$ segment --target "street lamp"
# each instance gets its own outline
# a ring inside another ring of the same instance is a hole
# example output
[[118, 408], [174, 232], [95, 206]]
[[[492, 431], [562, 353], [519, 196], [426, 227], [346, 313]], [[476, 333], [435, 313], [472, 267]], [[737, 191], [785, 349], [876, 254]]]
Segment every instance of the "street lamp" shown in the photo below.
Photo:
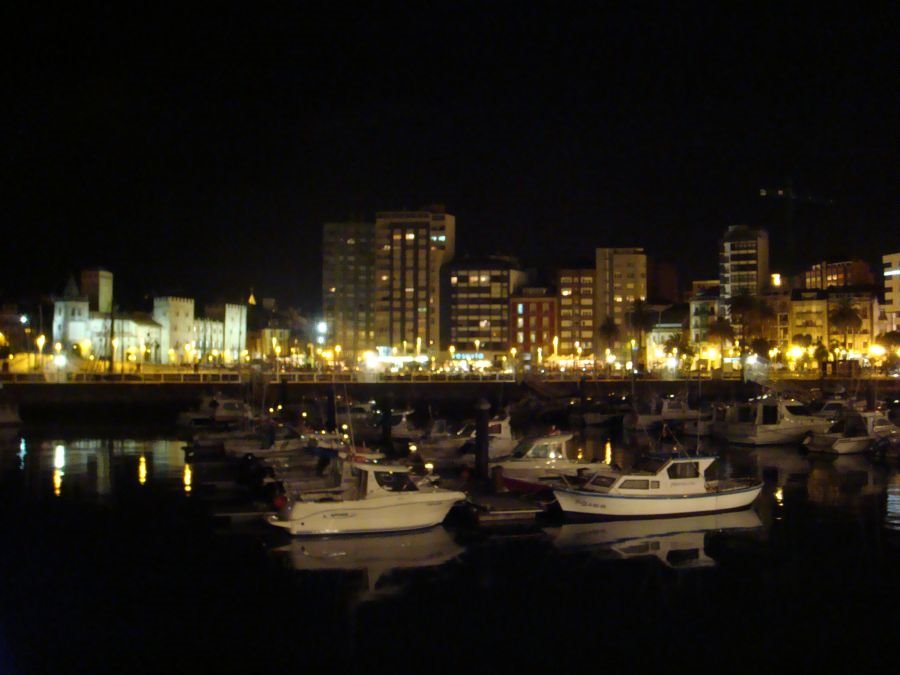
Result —
[[43, 348], [46, 341], [46, 337], [41, 333], [36, 339], [36, 345], [39, 351], [39, 364], [41, 368], [43, 365]]

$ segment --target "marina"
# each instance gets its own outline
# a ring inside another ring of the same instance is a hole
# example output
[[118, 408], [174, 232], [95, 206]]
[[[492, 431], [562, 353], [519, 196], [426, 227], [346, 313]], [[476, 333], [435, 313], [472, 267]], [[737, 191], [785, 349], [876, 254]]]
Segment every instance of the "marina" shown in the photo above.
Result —
[[[25, 426], [5, 441], [2, 452], [3, 537], [10, 543], [1, 559], [5, 603], [0, 623], [8, 672], [65, 671], [64, 662], [74, 657], [89, 671], [143, 672], [267, 670], [301, 662], [309, 669], [375, 670], [399, 648], [411, 663], [427, 662], [434, 672], [457, 672], [473, 663], [508, 664], [531, 672], [578, 663], [575, 651], [557, 649], [558, 637], [574, 643], [601, 632], [612, 650], [611, 666], [648, 669], [660, 657], [676, 668], [696, 668], [681, 647], [662, 646], [651, 655], [638, 648], [647, 634], [667, 632], [677, 623], [681, 642], [702, 640], [712, 663], [739, 649], [745, 664], [763, 668], [772, 658], [768, 644], [779, 643], [779, 665], [794, 669], [818, 664], [875, 667], [893, 639], [892, 623], [881, 618], [900, 598], [900, 470], [896, 459], [871, 453], [837, 458], [807, 451], [802, 444], [750, 447], [701, 438], [700, 453], [717, 459], [700, 473], [714, 481], [747, 483], [759, 491], [751, 506], [717, 514], [584, 522], [570, 519], [543, 496], [527, 498], [499, 482], [475, 483], [465, 468], [438, 477], [409, 472], [409, 459], [394, 467], [378, 453], [346, 459], [376, 487], [376, 472], [440, 485], [456, 505], [440, 525], [429, 520], [410, 532], [297, 536], [266, 521], [278, 518], [275, 503], [237, 457], [192, 457], [177, 426]], [[635, 470], [653, 452], [673, 457], [671, 445], [609, 429], [587, 427], [542, 437], [561, 440], [573, 464], [603, 464], [608, 475]], [[508, 627], [535, 613], [556, 622], [558, 632], [523, 643]], [[58, 651], [41, 650], [39, 636], [50, 628], [60, 635]], [[322, 495], [322, 480], [308, 463], [305, 490]], [[866, 613], [858, 613], [857, 597], [866, 597]], [[836, 619], [856, 611], [852, 625]], [[526, 434], [532, 447], [542, 435]]]

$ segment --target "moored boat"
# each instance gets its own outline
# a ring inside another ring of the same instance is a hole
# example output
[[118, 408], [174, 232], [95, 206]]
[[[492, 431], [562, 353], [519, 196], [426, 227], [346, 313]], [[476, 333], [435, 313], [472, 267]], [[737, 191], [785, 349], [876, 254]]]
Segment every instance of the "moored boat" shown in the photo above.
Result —
[[704, 474], [715, 461], [715, 457], [646, 457], [630, 471], [609, 471], [596, 473], [582, 484], [556, 488], [553, 492], [564, 513], [608, 517], [633, 517], [666, 516], [734, 510], [749, 507], [762, 490], [762, 483], [755, 480], [743, 479], [707, 480]]
[[350, 466], [352, 481], [335, 488], [301, 494], [299, 499], [288, 502], [276, 515], [269, 518], [270, 524], [283, 528], [295, 535], [352, 534], [371, 532], [397, 532], [427, 528], [441, 523], [455, 504], [466, 499], [466, 494], [414, 482], [408, 466], [351, 461]]
[[726, 427], [725, 436], [730, 443], [749, 445], [760, 445], [800, 443], [806, 435], [826, 431], [832, 423], [826, 419], [812, 416], [805, 405], [794, 399], [785, 399], [763, 396], [746, 403], [736, 405], [729, 409]]
[[900, 429], [888, 420], [886, 416], [879, 412], [846, 412], [825, 431], [807, 436], [804, 443], [810, 451], [824, 452], [838, 454], [850, 454], [868, 452], [880, 440], [891, 442], [900, 441]]

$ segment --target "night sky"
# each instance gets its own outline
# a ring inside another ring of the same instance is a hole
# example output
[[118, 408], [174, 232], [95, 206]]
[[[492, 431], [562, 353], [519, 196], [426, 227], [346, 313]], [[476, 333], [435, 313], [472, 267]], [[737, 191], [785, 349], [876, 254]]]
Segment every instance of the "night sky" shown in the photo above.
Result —
[[[114, 272], [120, 301], [137, 310], [145, 294], [185, 294], [203, 300], [244, 298], [250, 289], [315, 314], [320, 308], [322, 222], [352, 218], [372, 219], [376, 211], [443, 203], [457, 218], [459, 254], [514, 253], [530, 266], [566, 264], [603, 245], [641, 245], [653, 256], [677, 263], [683, 283], [716, 275], [716, 241], [728, 225], [739, 222], [769, 227], [776, 266], [790, 272], [817, 259], [859, 256], [878, 264], [882, 253], [900, 250], [898, 199], [897, 11], [845, 4], [840, 11], [757, 3], [630, 3], [559, 9], [556, 3], [418, 3], [406, 5], [301, 2], [210, 6], [208, 14], [147, 5], [144, 15], [112, 6], [98, 13], [7, 10], [9, 94], [3, 104], [7, 247], [0, 279], [0, 296], [10, 299], [62, 291], [67, 278], [83, 267], [103, 265]], [[805, 244], [788, 249], [783, 203], [759, 198], [759, 189], [783, 187], [789, 178], [798, 194], [816, 197], [796, 204], [793, 237]]]

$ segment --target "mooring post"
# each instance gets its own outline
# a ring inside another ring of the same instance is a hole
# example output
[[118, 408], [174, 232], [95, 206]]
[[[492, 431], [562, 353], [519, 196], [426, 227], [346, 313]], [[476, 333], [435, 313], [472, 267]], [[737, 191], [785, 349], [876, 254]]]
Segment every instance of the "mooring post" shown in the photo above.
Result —
[[488, 433], [490, 405], [483, 397], [477, 401], [475, 406], [477, 411], [476, 420], [476, 462], [475, 466], [477, 478], [487, 480], [488, 476], [489, 438]]

